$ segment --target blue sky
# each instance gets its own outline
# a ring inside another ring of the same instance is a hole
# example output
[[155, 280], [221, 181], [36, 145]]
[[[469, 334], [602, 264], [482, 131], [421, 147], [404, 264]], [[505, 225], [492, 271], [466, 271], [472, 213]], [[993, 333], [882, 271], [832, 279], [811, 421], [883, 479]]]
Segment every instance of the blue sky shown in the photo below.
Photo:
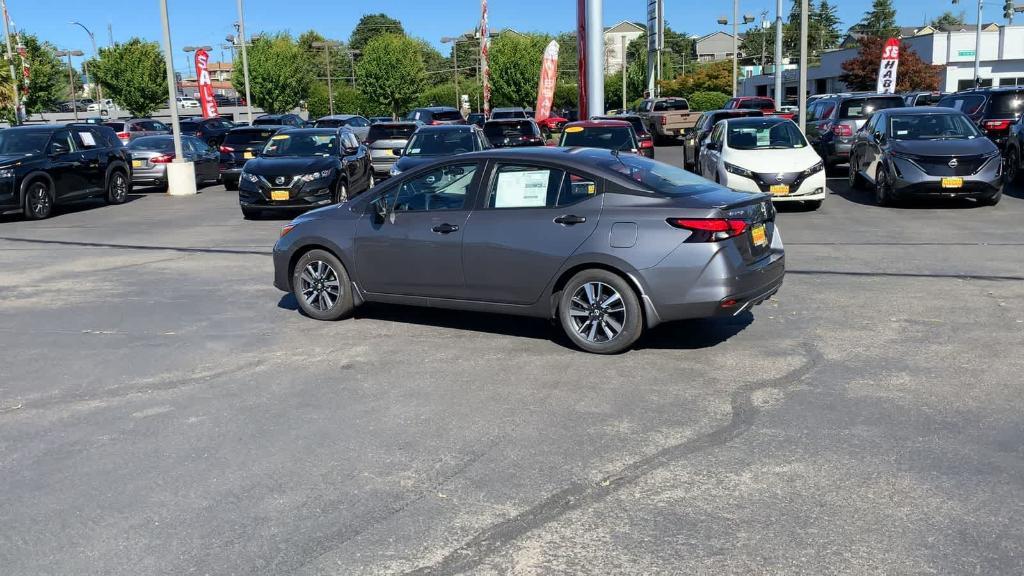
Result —
[[[328, 37], [347, 39], [362, 13], [385, 12], [401, 20], [409, 33], [427, 40], [441, 48], [439, 37], [473, 29], [479, 18], [479, 0], [245, 0], [247, 32], [270, 31], [290, 31], [297, 34], [312, 27]], [[161, 32], [158, 0], [7, 0], [11, 17], [18, 27], [37, 34], [63, 48], [90, 50], [89, 40], [84, 31], [67, 23], [77, 19], [94, 31], [99, 45], [107, 44], [107, 24], [112, 24], [114, 41], [124, 41], [135, 35], [159, 41]], [[237, 17], [235, 0], [168, 0], [176, 67], [185, 67], [185, 56], [181, 48], [189, 44], [214, 46], [213, 59], [220, 60], [224, 35], [234, 32], [232, 25]], [[489, 0], [491, 28], [511, 27], [523, 31], [558, 32], [572, 29], [575, 24], [575, 0]], [[674, 29], [698, 36], [721, 28], [714, 20], [731, 9], [731, 3], [666, 0], [666, 18]], [[957, 12], [961, 9], [946, 2], [929, 2], [925, 0], [895, 0], [901, 24], [912, 25], [939, 14], [948, 7]], [[610, 25], [624, 19], [643, 21], [646, 0], [605, 0], [605, 24]], [[858, 20], [870, 5], [870, 0], [836, 0], [844, 28]], [[759, 16], [761, 10], [769, 10], [769, 20], [774, 18], [774, 0], [741, 0], [741, 11]], [[986, 21], [1001, 19], [1001, 3], [988, 2]], [[788, 11], [792, 0], [784, 0], [784, 9]], [[972, 12], [967, 21], [974, 22]]]

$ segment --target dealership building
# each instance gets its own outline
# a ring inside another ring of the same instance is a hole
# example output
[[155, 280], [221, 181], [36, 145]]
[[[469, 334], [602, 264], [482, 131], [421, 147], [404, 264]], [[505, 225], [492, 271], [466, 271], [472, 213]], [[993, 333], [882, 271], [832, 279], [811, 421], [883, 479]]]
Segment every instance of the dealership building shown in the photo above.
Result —
[[[920, 56], [925, 62], [941, 66], [939, 89], [944, 92], [952, 92], [974, 86], [974, 67], [976, 34], [973, 26], [963, 26], [953, 30], [940, 30], [925, 26], [920, 28], [904, 28], [901, 34], [901, 41]], [[987, 24], [982, 27], [981, 40], [980, 77], [982, 86], [1003, 86], [1024, 85], [1024, 26], [1005, 26]], [[843, 74], [842, 63], [857, 55], [856, 38], [848, 38], [843, 47], [821, 53], [820, 64], [808, 67], [808, 94], [836, 93], [848, 90], [839, 78]], [[774, 96], [774, 75], [751, 75], [743, 79], [740, 89], [742, 95], [755, 96]], [[798, 69], [783, 70], [784, 101], [796, 101], [798, 89]]]

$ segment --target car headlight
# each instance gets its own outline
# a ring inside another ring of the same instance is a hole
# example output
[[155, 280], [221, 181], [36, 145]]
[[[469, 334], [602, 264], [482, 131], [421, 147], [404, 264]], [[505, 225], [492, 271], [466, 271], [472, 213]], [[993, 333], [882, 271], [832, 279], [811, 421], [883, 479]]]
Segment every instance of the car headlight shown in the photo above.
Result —
[[7, 169], [0, 169], [0, 179], [6, 179], [14, 177], [14, 170], [9, 168]]
[[391, 176], [395, 176], [399, 175], [402, 171], [396, 166], [398, 165], [393, 165], [389, 170], [389, 175]]
[[805, 177], [812, 175], [823, 170], [824, 166], [823, 161], [820, 161], [815, 164], [809, 168], [803, 171], [802, 175]]
[[257, 183], [259, 179], [256, 175], [250, 174], [251, 173], [242, 172], [240, 176], [241, 179], [253, 183]]
[[332, 169], [327, 169], [320, 171], [306, 174], [299, 177], [300, 182], [307, 183], [321, 178], [325, 178], [331, 175]]
[[753, 173], [749, 170], [727, 162], [725, 162], [724, 166], [727, 172], [741, 176], [749, 178], [753, 178]]

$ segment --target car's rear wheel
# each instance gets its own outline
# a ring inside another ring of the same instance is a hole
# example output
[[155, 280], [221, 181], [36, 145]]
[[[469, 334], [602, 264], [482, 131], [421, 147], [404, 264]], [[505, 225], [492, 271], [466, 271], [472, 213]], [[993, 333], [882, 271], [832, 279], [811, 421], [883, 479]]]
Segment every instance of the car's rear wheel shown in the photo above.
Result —
[[348, 200], [348, 191], [346, 183], [343, 181], [339, 181], [336, 187], [334, 195], [334, 204], [342, 203]]
[[262, 215], [262, 211], [258, 209], [243, 207], [241, 209], [244, 219], [251, 220], [256, 220]]
[[1018, 178], [1021, 161], [1020, 151], [1016, 147], [1012, 147], [1007, 151], [1007, 155], [1005, 160], [1004, 173], [1005, 182], [1011, 184]]
[[45, 182], [37, 181], [30, 184], [26, 189], [24, 201], [24, 214], [27, 219], [45, 219], [51, 215], [53, 204], [53, 200], [49, 188]]
[[237, 191], [239, 183], [238, 180], [228, 178], [224, 178], [223, 183], [225, 190], [230, 191]]
[[324, 250], [316, 249], [304, 254], [298, 261], [293, 272], [292, 282], [293, 292], [303, 312], [310, 317], [320, 320], [337, 320], [349, 315], [353, 308], [353, 298], [350, 279], [343, 265], [334, 255]]
[[130, 188], [130, 183], [126, 175], [119, 171], [111, 172], [108, 183], [106, 198], [107, 202], [111, 204], [121, 204], [125, 202]]
[[890, 179], [887, 169], [880, 164], [876, 171], [875, 186], [875, 196], [876, 204], [880, 206], [888, 206], [892, 204], [892, 191]]
[[629, 284], [621, 277], [609, 271], [600, 269], [588, 269], [580, 272], [573, 276], [564, 287], [559, 304], [559, 318], [562, 328], [575, 345], [589, 353], [612, 354], [627, 350], [642, 334], [643, 321], [639, 300]]
[[849, 165], [848, 178], [848, 182], [850, 189], [859, 190], [864, 188], [865, 182], [858, 169], [857, 170], [855, 160], [851, 158]]

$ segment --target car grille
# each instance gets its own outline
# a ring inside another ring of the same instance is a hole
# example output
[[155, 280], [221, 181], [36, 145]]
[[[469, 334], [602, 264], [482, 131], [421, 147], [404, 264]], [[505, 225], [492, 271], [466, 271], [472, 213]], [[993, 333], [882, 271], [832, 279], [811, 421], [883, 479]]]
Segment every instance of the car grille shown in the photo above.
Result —
[[794, 193], [806, 178], [802, 172], [773, 172], [771, 173], [754, 173], [754, 181], [762, 192], [769, 192], [771, 185], [783, 184], [787, 184]]
[[[298, 179], [298, 176], [287, 175], [277, 176], [268, 176], [258, 175], [257, 177], [266, 188], [273, 188], [277, 189], [292, 188]], [[277, 181], [278, 178], [283, 178], [283, 182], [278, 185]]]
[[[988, 160], [986, 156], [977, 155], [973, 156], [908, 156], [907, 159], [913, 162], [927, 174], [934, 176], [966, 176], [976, 174]], [[954, 166], [949, 165], [955, 159]]]

